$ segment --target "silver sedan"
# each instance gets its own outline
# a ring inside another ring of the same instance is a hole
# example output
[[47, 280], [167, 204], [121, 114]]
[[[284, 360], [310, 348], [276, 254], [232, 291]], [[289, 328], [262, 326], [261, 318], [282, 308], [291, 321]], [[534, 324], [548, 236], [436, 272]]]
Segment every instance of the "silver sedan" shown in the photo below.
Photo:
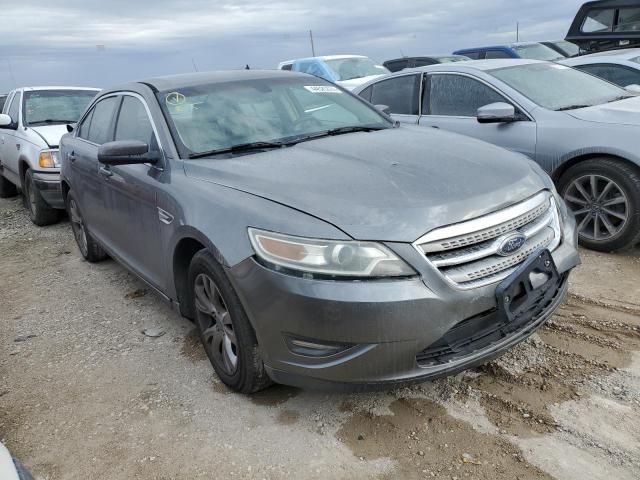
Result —
[[640, 133], [640, 98], [608, 82], [566, 66], [533, 60], [485, 60], [436, 65], [403, 71], [369, 82], [354, 90], [356, 94], [387, 111], [398, 121], [428, 128], [444, 129], [478, 138], [523, 154], [535, 161], [554, 179], [563, 197], [576, 216], [581, 244], [594, 250], [611, 251], [635, 245], [640, 239], [640, 156], [637, 146]]

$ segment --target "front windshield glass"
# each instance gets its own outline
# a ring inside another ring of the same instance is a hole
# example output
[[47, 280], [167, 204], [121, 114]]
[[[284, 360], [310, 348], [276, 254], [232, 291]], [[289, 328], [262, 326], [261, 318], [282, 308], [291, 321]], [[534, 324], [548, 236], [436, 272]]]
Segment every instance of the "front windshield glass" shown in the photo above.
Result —
[[559, 41], [554, 43], [570, 56], [577, 56], [580, 52], [580, 50], [578, 46], [570, 42], [566, 41]]
[[562, 54], [543, 44], [527, 44], [525, 45], [517, 45], [513, 47], [519, 56], [520, 58], [529, 59], [551, 61], [560, 60], [566, 58]]
[[562, 65], [546, 63], [534, 63], [490, 70], [490, 74], [502, 81], [542, 107], [553, 110], [563, 110], [598, 105], [630, 96], [625, 90], [598, 78], [575, 69]]
[[24, 121], [26, 125], [40, 125], [62, 123], [76, 123], [87, 106], [97, 93], [97, 91], [89, 90], [39, 90], [37, 91], [26, 91], [24, 94], [24, 103], [23, 107], [24, 117]]
[[328, 60], [325, 61], [326, 63], [336, 75], [338, 81], [342, 81], [376, 75], [384, 75], [390, 73], [386, 68], [375, 64], [371, 59], [358, 57], [354, 58], [347, 58]]
[[374, 108], [332, 84], [317, 78], [261, 79], [197, 85], [157, 93], [157, 97], [183, 156], [188, 157], [206, 152], [219, 151], [257, 142], [282, 143], [293, 143], [317, 136], [321, 136], [334, 129], [364, 128], [377, 129], [390, 128], [394, 125]]

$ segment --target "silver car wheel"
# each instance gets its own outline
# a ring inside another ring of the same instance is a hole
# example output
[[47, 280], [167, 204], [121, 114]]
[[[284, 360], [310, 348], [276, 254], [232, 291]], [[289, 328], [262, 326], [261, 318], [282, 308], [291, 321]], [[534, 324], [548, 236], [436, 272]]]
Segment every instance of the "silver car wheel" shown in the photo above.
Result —
[[201, 273], [195, 278], [195, 304], [197, 311], [197, 318], [205, 348], [209, 356], [226, 374], [231, 376], [236, 372], [238, 365], [238, 345], [231, 317], [227, 307], [215, 283], [208, 275]]
[[617, 183], [609, 178], [599, 175], [591, 174], [576, 178], [568, 185], [564, 193], [564, 199], [576, 217], [579, 235], [585, 239], [596, 241], [606, 241], [617, 235], [624, 229], [629, 217], [629, 202], [624, 192]]

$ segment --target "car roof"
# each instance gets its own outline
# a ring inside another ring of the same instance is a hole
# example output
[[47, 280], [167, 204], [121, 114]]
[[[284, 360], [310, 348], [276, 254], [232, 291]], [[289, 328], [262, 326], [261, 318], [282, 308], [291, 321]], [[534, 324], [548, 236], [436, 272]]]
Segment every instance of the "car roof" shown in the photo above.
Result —
[[634, 58], [640, 55], [640, 48], [628, 48], [630, 49], [611, 50], [584, 55], [585, 58], [598, 57], [606, 56], [609, 57], [617, 57], [626, 59], [629, 58]]
[[470, 51], [489, 49], [507, 48], [511, 48], [521, 46], [528, 46], [538, 44], [541, 42], [512, 42], [514, 43], [509, 43], [493, 45], [477, 47], [473, 47], [460, 49], [456, 50], [457, 52]]
[[[309, 75], [296, 72], [277, 70], [252, 70], [238, 70], [207, 72], [193, 73], [164, 76], [152, 78], [135, 82], [133, 84], [144, 84], [149, 85], [157, 90], [162, 91], [204, 84], [224, 83], [236, 81], [251, 80], [262, 80], [282, 78], [291, 78], [294, 76], [309, 77]], [[124, 89], [131, 88], [131, 84], [127, 84], [119, 88]]]
[[468, 61], [439, 64], [403, 70], [403, 72], [414, 71], [435, 71], [442, 70], [453, 71], [451, 70], [459, 71], [478, 70], [483, 71], [520, 65], [553, 63], [539, 60], [525, 59], [490, 59], [488, 60], [472, 60]]

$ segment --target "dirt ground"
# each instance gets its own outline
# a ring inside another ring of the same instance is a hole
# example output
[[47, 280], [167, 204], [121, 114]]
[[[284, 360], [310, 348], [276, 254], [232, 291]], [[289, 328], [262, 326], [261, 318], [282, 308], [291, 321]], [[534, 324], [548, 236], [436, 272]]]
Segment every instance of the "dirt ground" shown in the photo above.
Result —
[[[618, 256], [582, 251], [583, 265], [573, 274], [569, 301], [538, 334], [497, 361], [455, 377], [393, 391], [367, 394], [327, 394], [277, 386], [251, 397], [230, 393], [217, 379], [196, 338], [193, 325], [174, 312], [113, 260], [92, 266], [81, 259], [66, 221], [44, 229], [31, 225], [18, 199], [1, 199], [0, 204], [0, 440], [41, 479], [203, 479], [226, 478], [269, 479], [293, 478], [342, 479], [511, 479], [628, 480], [640, 478], [640, 249]], [[153, 328], [163, 335], [153, 339], [140, 332]]]

